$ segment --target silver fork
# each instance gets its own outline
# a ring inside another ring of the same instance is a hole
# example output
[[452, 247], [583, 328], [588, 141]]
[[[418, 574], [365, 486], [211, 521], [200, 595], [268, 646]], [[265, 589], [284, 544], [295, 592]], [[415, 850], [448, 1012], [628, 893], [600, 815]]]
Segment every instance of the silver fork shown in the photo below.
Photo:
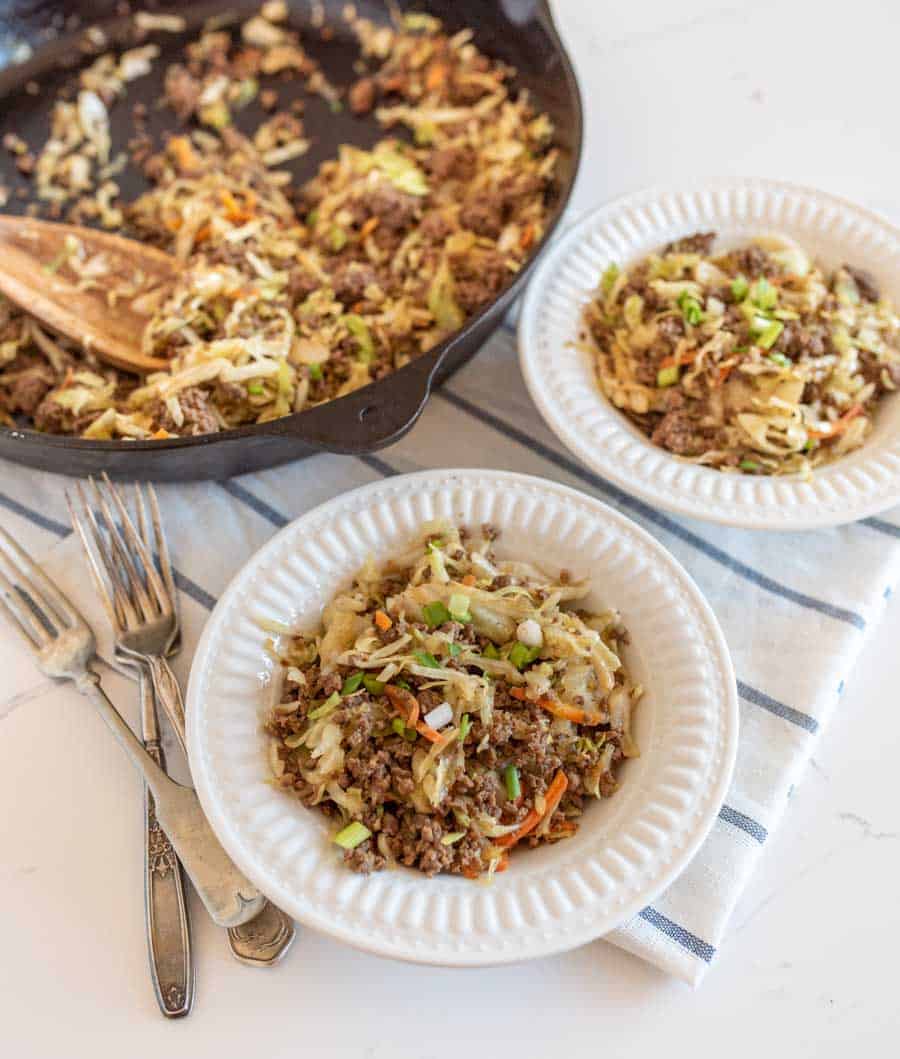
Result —
[[[102, 483], [89, 480], [96, 510], [89, 504], [80, 482], [76, 487], [79, 511], [68, 497], [73, 525], [81, 538], [95, 583], [114, 631], [117, 658], [149, 672], [158, 701], [162, 705], [184, 750], [185, 746], [184, 708], [179, 684], [165, 657], [179, 641], [180, 626], [174, 577], [156, 495], [151, 485], [146, 486], [146, 501], [140, 483], [134, 486], [137, 527], [121, 495], [104, 474]], [[236, 958], [253, 966], [268, 966], [281, 959], [295, 938], [293, 920], [269, 901], [253, 921], [228, 931], [230, 949]]]
[[210, 828], [194, 791], [171, 780], [146, 750], [101, 688], [99, 676], [89, 667], [96, 655], [94, 634], [78, 611], [4, 529], [0, 528], [0, 606], [35, 656], [40, 670], [50, 678], [72, 681], [79, 692], [91, 700], [134, 765], [140, 770], [155, 800], [157, 818], [171, 840], [200, 897], [213, 919], [222, 926], [240, 925], [257, 915], [264, 898], [234, 865]]

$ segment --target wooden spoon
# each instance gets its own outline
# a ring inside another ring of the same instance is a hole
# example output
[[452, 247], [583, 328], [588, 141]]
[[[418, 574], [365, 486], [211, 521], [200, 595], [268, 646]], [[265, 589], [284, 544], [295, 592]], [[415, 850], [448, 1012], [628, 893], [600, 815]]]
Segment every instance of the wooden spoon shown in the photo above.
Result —
[[[153, 247], [113, 234], [83, 227], [0, 214], [0, 292], [51, 329], [75, 341], [112, 366], [140, 374], [167, 369], [167, 359], [149, 356], [141, 351], [141, 338], [152, 309], [139, 304], [153, 301], [152, 295], [170, 285], [180, 269], [176, 259]], [[77, 275], [64, 263], [71, 246], [66, 237], [74, 237], [83, 247], [86, 261], [101, 253], [108, 270], [96, 280], [104, 289], [79, 289]], [[132, 284], [139, 273], [145, 277], [138, 298], [123, 297], [111, 306], [106, 295], [116, 281]]]

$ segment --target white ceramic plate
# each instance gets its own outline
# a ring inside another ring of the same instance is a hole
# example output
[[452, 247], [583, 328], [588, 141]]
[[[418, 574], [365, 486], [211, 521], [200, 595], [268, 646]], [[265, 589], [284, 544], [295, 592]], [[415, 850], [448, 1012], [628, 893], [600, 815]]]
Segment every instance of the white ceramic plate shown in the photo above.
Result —
[[[361, 948], [394, 957], [450, 965], [478, 965], [531, 958], [574, 947], [622, 925], [656, 897], [682, 871], [707, 834], [723, 801], [735, 758], [738, 720], [735, 681], [728, 651], [714, 615], [685, 571], [647, 533], [604, 505], [569, 488], [528, 476], [486, 471], [432, 471], [390, 479], [348, 493], [310, 512], [278, 533], [236, 576], [211, 615], [194, 658], [187, 699], [189, 752], [192, 772], [203, 807], [225, 848], [261, 890], [300, 921]], [[590, 607], [619, 606], [632, 637], [627, 663], [648, 691], [637, 712], [636, 734], [643, 756], [625, 764], [622, 787], [612, 799], [590, 805], [573, 840], [512, 856], [510, 869], [487, 886], [449, 875], [430, 879], [405, 869], [362, 877], [343, 866], [324, 817], [268, 784], [267, 743], [260, 724], [272, 699], [274, 672], [259, 619], [273, 618], [305, 631], [317, 627], [323, 606], [371, 554], [381, 561], [403, 551], [425, 522], [438, 516], [476, 527], [488, 521], [502, 530], [497, 550], [591, 578]]]
[[551, 248], [534, 273], [525, 298], [519, 325], [520, 361], [527, 386], [544, 419], [566, 446], [592, 470], [654, 506], [715, 522], [758, 529], [798, 530], [854, 521], [900, 503], [900, 397], [887, 398], [879, 409], [871, 437], [860, 450], [814, 472], [812, 481], [726, 474], [682, 461], [653, 444], [604, 398], [597, 384], [590, 355], [576, 348], [582, 310], [609, 262], [627, 265], [676, 238], [702, 230], [716, 230], [723, 245], [774, 231], [793, 237], [828, 269], [845, 262], [870, 270], [895, 304], [900, 302], [900, 232], [880, 217], [826, 193], [768, 180], [725, 179], [695, 183], [688, 188], [649, 189], [612, 202], [581, 219]]

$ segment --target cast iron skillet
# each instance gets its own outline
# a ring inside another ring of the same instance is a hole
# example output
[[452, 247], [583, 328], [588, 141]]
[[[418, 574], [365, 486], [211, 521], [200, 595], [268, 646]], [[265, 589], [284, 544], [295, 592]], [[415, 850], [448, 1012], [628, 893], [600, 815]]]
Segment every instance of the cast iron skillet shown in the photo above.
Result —
[[[545, 235], [509, 289], [475, 315], [458, 333], [389, 377], [335, 401], [266, 424], [250, 425], [211, 435], [154, 442], [126, 441], [105, 442], [49, 435], [27, 429], [0, 428], [0, 456], [46, 470], [80, 476], [105, 470], [114, 475], [165, 480], [223, 478], [275, 465], [322, 450], [352, 454], [372, 452], [401, 438], [415, 424], [433, 387], [471, 358], [502, 320], [536, 258], [555, 229], [572, 190], [582, 145], [582, 110], [578, 87], [569, 60], [553, 25], [547, 0], [433, 0], [427, 3], [398, 1], [399, 9], [426, 10], [442, 19], [450, 31], [472, 27], [479, 48], [517, 68], [519, 84], [529, 90], [537, 107], [552, 117], [561, 154], [557, 193]], [[0, 7], [0, 134], [14, 131], [35, 148], [46, 139], [50, 104], [57, 89], [84, 60], [78, 48], [86, 26], [101, 24], [112, 46], [130, 24], [118, 0], [77, 0], [65, 4], [50, 0], [14, 0]], [[340, 16], [347, 0], [325, 0], [322, 4], [293, 0], [290, 20], [334, 84], [350, 84], [359, 50]], [[344, 111], [335, 113], [317, 98], [306, 101], [305, 124], [315, 146], [291, 168], [297, 182], [307, 179], [323, 159], [333, 156], [341, 142], [369, 146], [383, 134], [373, 118], [359, 119]], [[160, 97], [163, 68], [181, 51], [184, 35], [154, 34], [151, 38], [163, 50], [151, 74], [130, 84], [126, 103], [111, 110], [114, 145], [128, 141], [131, 104], [141, 100], [148, 105], [153, 133], [174, 127], [171, 113], [157, 111], [152, 104]], [[189, 32], [215, 11], [256, 11], [260, 1], [221, 0], [176, 8], [189, 22]], [[24, 210], [27, 201], [14, 193], [25, 186], [6, 151], [0, 151], [0, 181], [14, 190], [6, 211]], [[388, 4], [376, 0], [356, 3], [357, 11], [379, 22], [388, 21]], [[126, 201], [143, 191], [142, 179], [131, 172], [119, 180]], [[324, 9], [333, 34], [328, 40], [311, 23], [314, 6]], [[255, 124], [263, 113], [247, 108], [246, 117]], [[291, 91], [280, 85], [281, 106], [291, 98]], [[21, 58], [24, 44], [32, 57], [15, 65], [10, 59]], [[36, 95], [28, 82], [39, 82], [46, 90]]]

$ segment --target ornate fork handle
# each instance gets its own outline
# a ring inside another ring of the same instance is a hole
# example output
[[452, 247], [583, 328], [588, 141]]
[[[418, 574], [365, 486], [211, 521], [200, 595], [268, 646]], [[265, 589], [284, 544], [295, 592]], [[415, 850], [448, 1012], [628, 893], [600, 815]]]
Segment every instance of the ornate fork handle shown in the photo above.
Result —
[[186, 752], [186, 734], [183, 698], [178, 681], [167, 660], [163, 656], [146, 654], [141, 657], [148, 667], [157, 701], [163, 708], [173, 727], [182, 749]]
[[72, 677], [78, 690], [93, 702], [133, 763], [141, 772], [154, 798], [157, 820], [170, 839], [198, 894], [215, 922], [224, 927], [238, 926], [255, 917], [265, 902], [265, 898], [234, 864], [219, 842], [206, 819], [195, 792], [172, 781], [140, 742], [101, 688], [99, 676], [89, 670]]
[[[193, 1004], [194, 980], [189, 920], [181, 866], [170, 840], [157, 821], [153, 796], [145, 785], [144, 796], [145, 841], [144, 846], [145, 876], [144, 880], [145, 916], [152, 982], [160, 1009], [168, 1018], [178, 1018], [189, 1014]], [[158, 740], [152, 688], [148, 677], [141, 668], [139, 678], [144, 748], [164, 771], [165, 759]]]

